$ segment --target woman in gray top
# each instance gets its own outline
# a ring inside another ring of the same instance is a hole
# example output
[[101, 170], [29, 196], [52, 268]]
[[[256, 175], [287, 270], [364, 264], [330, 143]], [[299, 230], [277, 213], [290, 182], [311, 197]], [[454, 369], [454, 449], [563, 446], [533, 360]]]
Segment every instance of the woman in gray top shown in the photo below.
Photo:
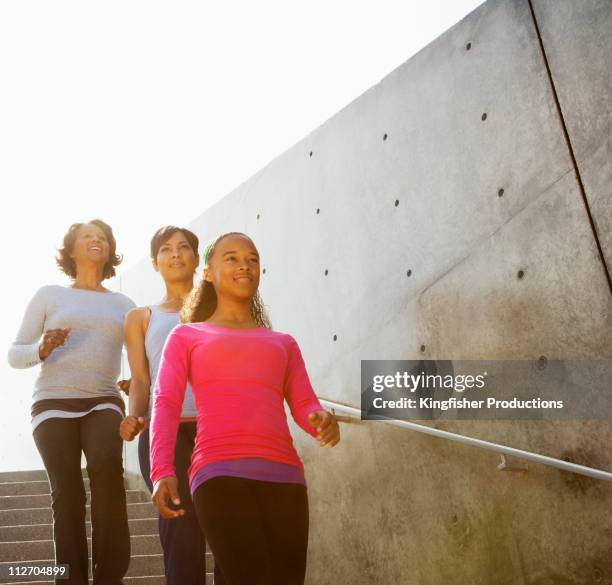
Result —
[[92, 570], [94, 585], [120, 585], [129, 565], [130, 545], [123, 475], [122, 444], [118, 428], [124, 414], [124, 404], [116, 385], [120, 370], [124, 315], [136, 305], [123, 294], [109, 291], [101, 285], [102, 281], [115, 275], [115, 268], [122, 260], [116, 253], [116, 243], [110, 227], [99, 219], [86, 223], [74, 223], [66, 234], [57, 258], [58, 267], [73, 280], [72, 286], [43, 286], [35, 295], [28, 306], [16, 339], [9, 351], [9, 363], [15, 368], [26, 368], [42, 364], [33, 394], [32, 418], [33, 436], [47, 471], [51, 487], [56, 562], [69, 564], [69, 579], [55, 582], [78, 585], [88, 585], [88, 552], [85, 523], [86, 498], [81, 469], [81, 452], [85, 454], [91, 490]]

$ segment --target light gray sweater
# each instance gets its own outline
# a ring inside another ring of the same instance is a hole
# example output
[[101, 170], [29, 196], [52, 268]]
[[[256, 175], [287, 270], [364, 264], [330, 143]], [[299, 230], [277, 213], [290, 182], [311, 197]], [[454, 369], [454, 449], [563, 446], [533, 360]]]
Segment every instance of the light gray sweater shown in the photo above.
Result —
[[34, 401], [61, 398], [87, 398], [120, 394], [116, 384], [120, 371], [123, 336], [123, 322], [126, 312], [135, 306], [132, 300], [118, 292], [99, 292], [54, 285], [40, 288], [30, 302], [15, 341], [9, 351], [8, 358], [10, 365], [16, 368], [28, 368], [41, 363], [38, 352], [41, 336], [49, 329], [68, 328], [72, 329], [64, 345], [57, 348], [44, 360], [33, 393]]

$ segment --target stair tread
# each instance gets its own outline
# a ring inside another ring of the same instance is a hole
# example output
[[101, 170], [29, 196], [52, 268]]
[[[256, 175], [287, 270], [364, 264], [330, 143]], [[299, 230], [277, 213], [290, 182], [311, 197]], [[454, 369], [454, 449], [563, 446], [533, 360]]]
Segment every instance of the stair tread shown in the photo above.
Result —
[[[54, 549], [50, 487], [45, 470], [28, 470], [21, 472], [10, 472], [0, 473], [0, 559], [0, 568], [6, 569], [9, 565], [15, 566], [38, 565], [53, 563]], [[158, 532], [158, 514], [150, 499], [150, 494], [143, 490], [126, 490], [132, 550], [129, 571], [123, 580], [126, 585], [165, 585], [163, 554]], [[53, 585], [53, 580], [40, 580], [42, 576], [11, 577], [14, 581], [7, 583], [4, 579], [0, 581], [12, 585], [27, 583], [31, 585]], [[91, 549], [91, 523], [89, 519], [91, 495], [87, 473], [82, 470], [87, 499], [86, 510], [87, 515], [86, 524], [89, 548]], [[213, 564], [212, 553], [206, 548], [207, 568], [211, 569]], [[207, 572], [206, 584], [212, 584], [213, 572]], [[29, 579], [40, 579], [34, 582]]]
[[[123, 580], [126, 585], [134, 584], [135, 585], [165, 585], [165, 576], [161, 575], [145, 575], [147, 576], [124, 577]], [[54, 581], [23, 581], [19, 582], [6, 583], [6, 585], [23, 585], [23, 583], [28, 583], [28, 585], [54, 585]], [[212, 585], [213, 573], [206, 572], [207, 584], [209, 581]], [[90, 585], [92, 582], [90, 579]]]

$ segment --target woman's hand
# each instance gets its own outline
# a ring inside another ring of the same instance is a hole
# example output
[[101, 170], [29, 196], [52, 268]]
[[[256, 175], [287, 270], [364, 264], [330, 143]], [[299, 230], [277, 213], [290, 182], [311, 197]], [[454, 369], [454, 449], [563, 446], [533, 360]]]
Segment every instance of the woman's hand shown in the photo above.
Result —
[[174, 476], [167, 476], [155, 483], [152, 497], [152, 501], [162, 517], [170, 519], [179, 517], [184, 515], [184, 509], [173, 510], [168, 506], [169, 500], [176, 506], [180, 506], [180, 499], [178, 491], [178, 479]]
[[335, 416], [331, 413], [323, 410], [310, 413], [308, 417], [308, 421], [311, 426], [316, 429], [318, 434], [316, 438], [320, 445], [332, 447], [336, 445], [340, 440], [340, 431], [338, 422]]
[[124, 441], [132, 441], [143, 429], [145, 425], [144, 417], [139, 417], [128, 415], [123, 420], [120, 425], [119, 433], [121, 437]]
[[117, 383], [117, 387], [127, 395], [129, 396], [130, 387], [131, 383], [131, 379], [125, 379], [123, 380], [119, 380]]
[[45, 332], [43, 339], [39, 345], [39, 356], [41, 360], [45, 360], [51, 353], [56, 348], [63, 345], [68, 337], [71, 330], [71, 328], [60, 328], [56, 329], [51, 329]]

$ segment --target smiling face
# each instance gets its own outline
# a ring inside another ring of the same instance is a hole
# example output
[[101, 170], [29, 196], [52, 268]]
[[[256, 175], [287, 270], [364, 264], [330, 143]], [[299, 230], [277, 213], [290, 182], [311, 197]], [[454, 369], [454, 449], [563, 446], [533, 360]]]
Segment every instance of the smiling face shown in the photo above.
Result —
[[165, 241], [160, 245], [156, 256], [153, 260], [154, 269], [159, 271], [165, 282], [175, 282], [193, 278], [194, 273], [199, 262], [199, 258], [196, 251], [193, 250], [189, 242], [182, 231], [176, 231]]
[[94, 224], [83, 224], [77, 228], [74, 242], [70, 256], [74, 261], [78, 270], [78, 265], [86, 263], [96, 263], [103, 267], [109, 261], [110, 248], [110, 244], [104, 231], [98, 226]]
[[217, 242], [204, 274], [206, 280], [212, 283], [219, 298], [225, 296], [236, 299], [247, 300], [251, 299], [257, 291], [259, 285], [260, 273], [259, 254], [253, 243], [249, 238], [239, 235], [232, 235], [223, 238]]

